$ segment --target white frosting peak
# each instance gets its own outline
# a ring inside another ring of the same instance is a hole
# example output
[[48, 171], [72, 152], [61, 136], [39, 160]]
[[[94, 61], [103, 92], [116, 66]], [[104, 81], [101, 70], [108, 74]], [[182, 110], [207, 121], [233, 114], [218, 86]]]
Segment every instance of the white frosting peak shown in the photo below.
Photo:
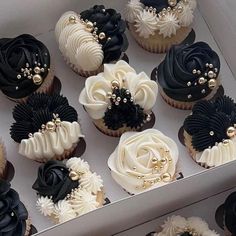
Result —
[[188, 4], [192, 10], [196, 10], [195, 9], [197, 5], [197, 1], [195, 0], [188, 0]]
[[54, 208], [54, 204], [51, 198], [41, 196], [41, 197], [38, 198], [36, 205], [37, 208], [40, 212], [42, 214], [45, 216], [51, 216], [49, 215], [53, 214]]
[[154, 35], [156, 30], [158, 29], [158, 20], [159, 22], [157, 15], [153, 12], [148, 11], [144, 10], [136, 17], [135, 24], [136, 30], [141, 37], [145, 38], [149, 38], [151, 36], [149, 35]]
[[193, 11], [189, 5], [185, 4], [181, 4], [182, 8], [183, 9], [181, 13], [179, 13], [179, 24], [184, 27], [186, 27], [190, 25], [193, 21], [194, 15], [193, 16]]
[[89, 172], [81, 176], [80, 183], [81, 187], [82, 187], [91, 192], [94, 194], [97, 194], [97, 192], [101, 191], [103, 186], [103, 180], [102, 180], [100, 175], [98, 175], [95, 173], [94, 173]]
[[134, 23], [137, 16], [138, 15], [142, 13], [144, 6], [140, 1], [141, 0], [130, 0], [126, 6], [125, 13], [126, 20], [131, 23]]
[[[146, 189], [154, 188], [165, 184], [171, 181], [175, 178], [177, 161], [178, 161], [178, 149], [176, 143], [171, 139], [159, 131], [154, 129], [150, 129], [140, 132], [126, 132], [121, 137], [118, 145], [114, 152], [110, 156], [108, 160], [108, 165], [111, 170], [111, 174], [115, 181], [130, 193], [136, 194], [145, 190]], [[164, 181], [164, 176], [168, 175], [169, 177], [168, 181]], [[163, 168], [159, 168], [160, 164]]]
[[90, 168], [88, 163], [80, 158], [76, 157], [73, 157], [71, 158], [66, 161], [66, 165], [69, 169], [78, 173], [84, 173], [89, 172], [89, 170]]
[[56, 155], [63, 155], [64, 151], [70, 149], [73, 144], [77, 143], [80, 137], [85, 137], [81, 134], [80, 125], [78, 122], [72, 122], [62, 121], [60, 126], [58, 126], [54, 132], [48, 131], [47, 130], [43, 133], [39, 132], [35, 132], [33, 136], [27, 139], [22, 140], [19, 146], [19, 153], [24, 156], [30, 159], [48, 159], [52, 158]]

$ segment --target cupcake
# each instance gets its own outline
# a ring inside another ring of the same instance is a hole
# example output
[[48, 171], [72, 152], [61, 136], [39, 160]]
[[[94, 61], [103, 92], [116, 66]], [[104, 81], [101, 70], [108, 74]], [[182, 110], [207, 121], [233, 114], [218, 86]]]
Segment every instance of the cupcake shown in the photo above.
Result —
[[208, 224], [199, 217], [192, 217], [186, 218], [179, 216], [170, 216], [172, 217], [168, 217], [164, 224], [161, 226], [161, 230], [157, 232], [154, 232], [147, 235], [150, 236], [198, 236], [219, 236], [219, 234], [214, 231], [210, 230]]
[[163, 53], [169, 50], [172, 45], [181, 43], [187, 38], [191, 31], [191, 24], [194, 17], [193, 13], [196, 6], [196, 0], [162, 0], [158, 1], [152, 0], [130, 0], [126, 7], [126, 20], [130, 31], [132, 35], [139, 45], [146, 50], [155, 53]]
[[50, 69], [50, 55], [48, 50], [46, 46], [41, 42], [32, 36], [33, 35], [24, 34], [14, 38], [4, 38], [0, 39], [0, 88], [3, 93], [10, 99], [16, 102], [22, 102], [26, 100], [33, 92], [39, 92], [52, 93], [53, 87], [54, 77]]
[[121, 15], [113, 9], [107, 9], [102, 5], [95, 5], [95, 6], [78, 14], [72, 11], [69, 11], [63, 14], [57, 23], [55, 29], [55, 33], [59, 48], [63, 56], [72, 69], [80, 75], [86, 77], [97, 74], [103, 70], [103, 63], [113, 63], [120, 59], [128, 47], [128, 42], [125, 34], [126, 24], [121, 18]]
[[128, 65], [125, 61], [121, 60], [114, 64], [104, 64], [104, 72], [99, 74], [96, 76], [92, 76], [87, 79], [85, 83], [85, 87], [82, 91], [79, 97], [79, 101], [84, 107], [87, 112], [92, 119], [95, 125], [99, 130], [108, 135], [118, 137], [123, 133], [127, 131], [131, 131], [140, 130], [143, 125], [151, 121], [152, 108], [156, 101], [158, 89], [157, 84], [153, 81], [143, 72], [137, 74], [133, 68]]
[[125, 190], [131, 194], [137, 194], [146, 190], [153, 189], [164, 185], [176, 179], [177, 173], [177, 165], [179, 152], [176, 143], [171, 139], [159, 131], [154, 129], [150, 129], [140, 132], [130, 132], [124, 133], [121, 137], [118, 145], [114, 152], [109, 156], [108, 163], [113, 179]]
[[236, 214], [235, 210], [236, 202], [236, 192], [232, 192], [227, 198], [223, 205], [222, 205], [217, 209], [216, 214], [216, 220], [218, 221], [217, 223], [223, 229], [225, 233], [224, 235], [227, 236], [235, 236], [236, 234]]
[[48, 217], [56, 223], [62, 223], [87, 213], [100, 207], [104, 204], [104, 199], [103, 182], [100, 176], [93, 172], [91, 172], [88, 163], [81, 159], [76, 157], [74, 157], [64, 162], [58, 161], [49, 161], [39, 167], [37, 179], [33, 185], [33, 189], [36, 190], [38, 194], [37, 207], [41, 214]]
[[205, 100], [197, 102], [194, 106], [191, 113], [185, 120], [183, 126], [184, 134], [184, 141], [185, 145], [193, 159], [200, 165], [206, 168], [218, 166], [227, 163], [236, 159], [236, 105], [232, 99], [226, 96], [221, 96], [214, 100], [208, 101]]
[[82, 135], [77, 113], [75, 109], [69, 105], [67, 98], [60, 95], [49, 95], [42, 93], [35, 93], [30, 96], [26, 102], [16, 105], [13, 111], [13, 117], [15, 121], [11, 127], [10, 134], [13, 140], [19, 144], [19, 153], [28, 158], [40, 162], [45, 162], [49, 160], [61, 160], [70, 157], [83, 139], [84, 136]]
[[156, 72], [156, 76], [160, 88], [160, 92], [164, 100], [171, 106], [181, 109], [191, 109], [196, 102], [203, 99], [208, 100], [212, 98], [217, 92], [220, 85], [219, 77], [220, 67], [220, 61], [216, 52], [211, 49], [209, 45], [203, 42], [198, 42], [189, 46], [181, 45], [171, 47], [162, 63], [153, 71], [153, 76]]
[[11, 235], [18, 236], [28, 236], [30, 235], [31, 227], [31, 222], [29, 218], [27, 210], [24, 205], [20, 200], [18, 193], [13, 189], [11, 187], [10, 183], [2, 180], [0, 180], [0, 205], [1, 209], [0, 214], [0, 235], [5, 236]]

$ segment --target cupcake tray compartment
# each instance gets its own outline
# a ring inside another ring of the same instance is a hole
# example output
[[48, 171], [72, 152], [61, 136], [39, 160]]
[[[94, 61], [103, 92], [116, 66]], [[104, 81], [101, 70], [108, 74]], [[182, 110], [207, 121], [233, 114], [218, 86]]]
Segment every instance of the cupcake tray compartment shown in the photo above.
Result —
[[[144, 222], [186, 205], [207, 197], [236, 185], [234, 175], [236, 167], [236, 161], [217, 168], [207, 170], [197, 165], [188, 154], [185, 148], [178, 140], [178, 131], [189, 111], [178, 110], [167, 105], [159, 94], [154, 110], [156, 120], [155, 127], [176, 141], [180, 152], [179, 158], [180, 160], [179, 169], [183, 174], [185, 178], [157, 189], [135, 196], [131, 196], [127, 193], [112, 179], [107, 164], [107, 159], [118, 144], [119, 139], [107, 136], [98, 131], [78, 101], [78, 96], [84, 85], [85, 79], [78, 76], [65, 63], [57, 45], [52, 28], [56, 23], [62, 13], [68, 10], [80, 11], [94, 5], [95, 1], [70, 1], [57, 1], [54, 7], [50, 6], [52, 13], [47, 9], [48, 1], [42, 1], [40, 7], [36, 4], [34, 9], [36, 16], [30, 21], [36, 21], [37, 27], [30, 26], [23, 28], [17, 26], [1, 31], [8, 33], [4, 37], [25, 33], [33, 33], [49, 48], [56, 75], [62, 83], [62, 94], [68, 98], [70, 104], [77, 110], [80, 121], [87, 145], [83, 158], [90, 164], [92, 170], [103, 177], [106, 195], [112, 203], [102, 208], [66, 223], [54, 227], [49, 220], [38, 212], [35, 205], [37, 199], [36, 194], [31, 188], [36, 178], [39, 164], [23, 157], [18, 154], [18, 145], [11, 140], [9, 133], [9, 129], [13, 121], [12, 110], [15, 104], [5, 98], [3, 94], [0, 94], [0, 110], [1, 118], [0, 133], [6, 145], [8, 160], [13, 163], [15, 170], [15, 176], [11, 185], [18, 191], [29, 212], [33, 224], [37, 229], [40, 235], [46, 236], [55, 235], [59, 236], [63, 235], [110, 235]], [[221, 80], [227, 94], [235, 99], [236, 82], [213, 37], [199, 11], [196, 11], [193, 27], [196, 33], [196, 41], [206, 41], [219, 54], [221, 61]], [[141, 49], [127, 31], [129, 42], [129, 48], [127, 52], [131, 66], [135, 68], [137, 72], [145, 71], [150, 77], [152, 70], [164, 59], [164, 54], [152, 54]], [[122, 12], [127, 0], [113, 1], [104, 0], [97, 2], [116, 9]], [[42, 6], [46, 9], [41, 11], [41, 15], [47, 15], [44, 20], [37, 17]], [[22, 15], [17, 13], [14, 17], [22, 19]], [[46, 20], [51, 22], [45, 27]], [[3, 7], [7, 7], [5, 3], [0, 3]], [[27, 6], [27, 1], [20, 3]]]

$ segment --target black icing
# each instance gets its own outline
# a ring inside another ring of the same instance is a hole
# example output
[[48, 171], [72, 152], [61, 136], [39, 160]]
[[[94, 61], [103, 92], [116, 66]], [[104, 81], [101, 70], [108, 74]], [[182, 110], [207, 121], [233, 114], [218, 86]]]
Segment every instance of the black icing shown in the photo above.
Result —
[[26, 221], [28, 218], [28, 213], [23, 203], [20, 201], [18, 193], [14, 190], [10, 188], [10, 183], [0, 180], [0, 235], [3, 236], [24, 236], [26, 231]]
[[194, 148], [198, 151], [202, 151], [206, 148], [215, 146], [215, 143], [218, 143], [230, 138], [227, 136], [227, 129], [230, 127], [234, 127], [234, 124], [236, 124], [236, 105], [232, 99], [226, 96], [221, 96], [212, 101], [208, 101], [204, 100], [197, 102], [194, 106], [192, 110], [192, 114], [187, 117], [184, 122], [184, 129], [188, 134], [192, 136], [192, 144]]
[[[178, 101], [189, 102], [196, 101], [205, 97], [211, 93], [212, 89], [210, 89], [208, 85], [208, 81], [214, 78], [210, 78], [204, 74], [212, 70], [215, 74], [214, 79], [217, 79], [220, 71], [220, 61], [218, 56], [216, 52], [211, 49], [209, 45], [203, 42], [198, 42], [189, 46], [183, 45], [176, 45], [171, 47], [162, 63], [158, 67], [158, 82], [164, 91], [169, 97]], [[200, 84], [199, 80], [203, 76], [206, 80], [205, 84]], [[200, 74], [193, 74], [194, 69], [202, 71]], [[207, 63], [213, 65], [213, 69], [206, 66]], [[190, 81], [191, 85], [188, 84]]]
[[126, 36], [124, 33], [126, 29], [126, 24], [121, 18], [120, 12], [119, 14], [113, 9], [107, 9], [102, 5], [96, 5], [91, 8], [80, 13], [81, 17], [84, 21], [87, 20], [92, 22], [92, 23], [96, 22], [96, 27], [98, 28], [97, 32], [98, 36], [101, 32], [105, 33], [106, 38], [98, 41], [102, 46], [104, 54], [104, 58], [103, 63], [107, 63], [118, 60], [123, 52], [127, 51], [128, 45], [128, 41]]
[[48, 162], [40, 166], [38, 171], [38, 175], [37, 179], [33, 185], [32, 188], [37, 191], [40, 196], [48, 197], [52, 197], [53, 202], [55, 203], [63, 199], [69, 194], [71, 193], [72, 189], [76, 188], [80, 185], [78, 181], [73, 181], [69, 176], [69, 171], [63, 162], [57, 161], [48, 161]]
[[[141, 3], [148, 7], [151, 7], [156, 8], [157, 13], [161, 12], [165, 7], [166, 9], [171, 6], [168, 4], [168, 0], [157, 0], [159, 1], [155, 0], [140, 0]], [[177, 4], [179, 1], [181, 0], [177, 0]]]
[[13, 111], [13, 117], [16, 122], [12, 125], [10, 130], [10, 134], [13, 140], [20, 143], [22, 139], [28, 139], [29, 135], [34, 133], [41, 129], [43, 124], [46, 125], [46, 123], [50, 121], [54, 118], [53, 114], [58, 114], [61, 121], [65, 121], [72, 122], [77, 121], [78, 117], [77, 113], [75, 109], [69, 105], [67, 98], [57, 94], [52, 95], [48, 95], [43, 93], [35, 93], [30, 95], [26, 102], [21, 104], [16, 105]]
[[[106, 113], [105, 111], [104, 122], [105, 124], [109, 129], [116, 130], [124, 126], [125, 125], [128, 127], [133, 128], [137, 128], [141, 126], [146, 118], [146, 115], [143, 110], [138, 104], [134, 104], [130, 92], [123, 88], [121, 89], [115, 88], [112, 94], [116, 95], [116, 99], [110, 98], [111, 103], [111, 107], [107, 109]], [[118, 96], [120, 99], [119, 103], [120, 104], [116, 105]], [[127, 102], [123, 102], [125, 98]]]
[[[23, 98], [31, 94], [37, 90], [41, 86], [35, 84], [32, 79], [26, 78], [20, 68], [26, 68], [27, 62], [32, 70], [34, 74], [33, 69], [36, 67], [35, 62], [40, 63], [40, 67], [44, 67], [44, 72], [41, 72], [40, 74], [43, 80], [45, 79], [48, 74], [48, 69], [50, 66], [50, 55], [48, 50], [44, 44], [32, 36], [33, 35], [24, 34], [14, 38], [4, 38], [0, 39], [0, 88], [4, 94], [12, 98], [18, 99], [19, 98]], [[20, 75], [21, 77], [19, 80], [16, 75]]]

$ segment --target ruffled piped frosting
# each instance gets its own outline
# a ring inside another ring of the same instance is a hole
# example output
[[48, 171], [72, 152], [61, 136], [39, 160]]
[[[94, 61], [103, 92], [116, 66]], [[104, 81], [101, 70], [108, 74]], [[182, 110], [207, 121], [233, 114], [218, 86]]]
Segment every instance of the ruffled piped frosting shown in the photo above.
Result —
[[137, 16], [143, 12], [144, 5], [138, 0], [131, 0], [127, 3], [125, 11], [125, 17], [128, 22], [133, 23], [134, 23]]

